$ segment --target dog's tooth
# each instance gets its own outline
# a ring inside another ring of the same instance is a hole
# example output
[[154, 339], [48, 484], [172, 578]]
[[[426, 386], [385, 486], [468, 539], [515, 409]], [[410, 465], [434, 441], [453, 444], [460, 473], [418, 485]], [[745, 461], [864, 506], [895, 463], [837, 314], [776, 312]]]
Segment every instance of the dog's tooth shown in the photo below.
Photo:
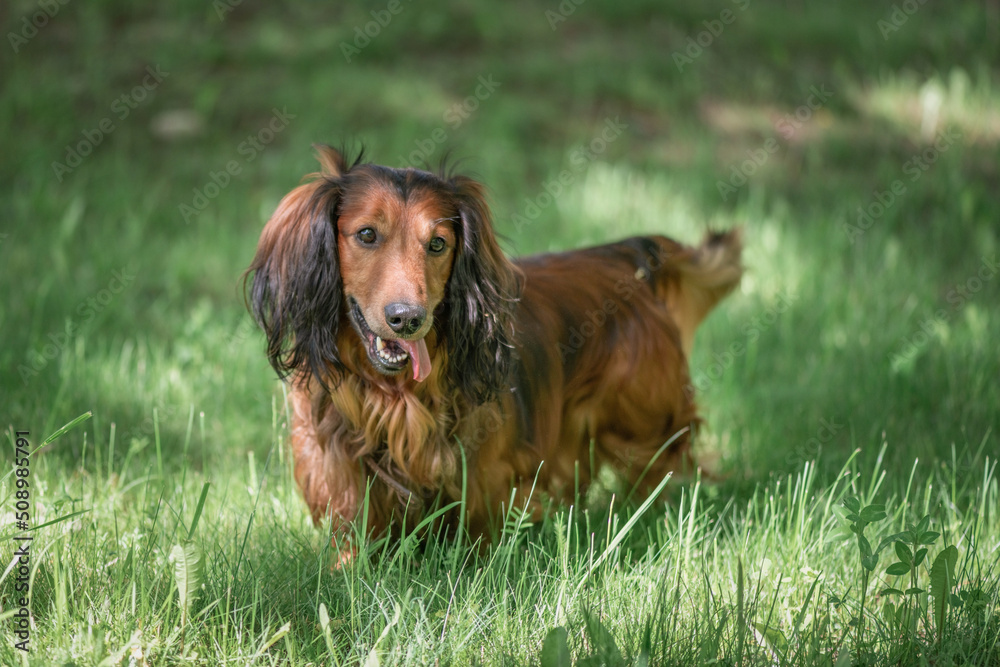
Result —
[[376, 336], [376, 347], [379, 352], [383, 351], [386, 346], [385, 343], [380, 337]]

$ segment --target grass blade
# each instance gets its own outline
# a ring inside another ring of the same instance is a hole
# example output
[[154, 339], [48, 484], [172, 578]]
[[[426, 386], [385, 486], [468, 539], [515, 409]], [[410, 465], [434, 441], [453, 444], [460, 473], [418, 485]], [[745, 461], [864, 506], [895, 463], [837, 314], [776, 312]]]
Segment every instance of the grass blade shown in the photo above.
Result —
[[45, 439], [39, 447], [42, 447], [54, 441], [84, 421], [92, 417], [92, 412], [88, 411], [58, 429]]
[[576, 588], [576, 593], [580, 591], [593, 573], [615, 550], [628, 534], [631, 529], [659, 496], [671, 478], [672, 473], [665, 476], [653, 491], [619, 531], [611, 541], [598, 559], [591, 564]]
[[193, 539], [196, 530], [202, 513], [211, 482], [204, 482], [200, 496], [188, 535], [188, 540]]

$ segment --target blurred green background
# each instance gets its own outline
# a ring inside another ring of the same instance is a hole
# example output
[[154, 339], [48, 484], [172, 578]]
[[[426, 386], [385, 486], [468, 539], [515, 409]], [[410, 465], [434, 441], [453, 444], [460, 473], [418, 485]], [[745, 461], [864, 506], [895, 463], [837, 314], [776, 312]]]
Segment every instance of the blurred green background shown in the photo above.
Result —
[[205, 436], [188, 461], [166, 455], [167, 465], [220, 471], [253, 451], [262, 457], [273, 442], [272, 402], [282, 397], [242, 303], [239, 282], [263, 225], [282, 195], [315, 167], [312, 143], [364, 142], [373, 161], [396, 166], [437, 163], [448, 150], [491, 189], [496, 226], [510, 255], [573, 247], [653, 231], [694, 243], [707, 228], [745, 226], [746, 281], [702, 329], [691, 366], [708, 423], [701, 442], [737, 483], [753, 483], [818, 457], [830, 476], [856, 446], [868, 461], [888, 442], [887, 465], [908, 468], [917, 457], [955, 457], [970, 465], [982, 449], [995, 452], [1000, 399], [998, 386], [1000, 167], [1000, 4], [993, 2], [626, 1], [285, 3], [231, 2], [5, 2], [0, 119], [3, 135], [0, 243], [0, 380], [4, 427], [45, 434], [86, 410], [94, 411], [86, 433], [61, 440], [48, 453], [71, 473], [88, 444], [104, 443], [114, 422], [120, 456], [149, 456], [155, 409], [166, 454], [180, 449], [192, 407]]

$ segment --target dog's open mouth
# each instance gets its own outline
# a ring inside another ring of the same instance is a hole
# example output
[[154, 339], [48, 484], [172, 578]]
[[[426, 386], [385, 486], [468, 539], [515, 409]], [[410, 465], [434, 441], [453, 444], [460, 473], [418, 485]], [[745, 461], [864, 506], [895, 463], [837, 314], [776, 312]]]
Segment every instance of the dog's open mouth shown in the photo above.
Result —
[[412, 359], [413, 376], [418, 382], [422, 381], [431, 373], [431, 364], [425, 340], [387, 339], [376, 335], [368, 325], [356, 301], [351, 298], [351, 319], [361, 337], [366, 343], [366, 349], [369, 359], [378, 371], [388, 375], [395, 375], [401, 372]]

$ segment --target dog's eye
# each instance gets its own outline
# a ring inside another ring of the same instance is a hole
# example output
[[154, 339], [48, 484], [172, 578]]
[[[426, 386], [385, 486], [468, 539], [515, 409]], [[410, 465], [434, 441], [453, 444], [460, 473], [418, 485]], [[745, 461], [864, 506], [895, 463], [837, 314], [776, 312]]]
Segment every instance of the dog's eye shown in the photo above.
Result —
[[446, 246], [446, 242], [444, 238], [440, 237], [434, 237], [430, 242], [428, 248], [431, 254], [440, 254], [445, 250]]
[[375, 243], [377, 239], [377, 235], [374, 229], [367, 227], [357, 232], [356, 236], [361, 243], [365, 245], [371, 245]]

